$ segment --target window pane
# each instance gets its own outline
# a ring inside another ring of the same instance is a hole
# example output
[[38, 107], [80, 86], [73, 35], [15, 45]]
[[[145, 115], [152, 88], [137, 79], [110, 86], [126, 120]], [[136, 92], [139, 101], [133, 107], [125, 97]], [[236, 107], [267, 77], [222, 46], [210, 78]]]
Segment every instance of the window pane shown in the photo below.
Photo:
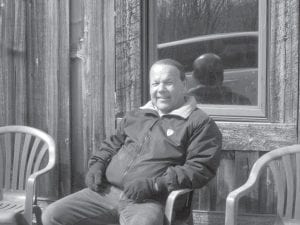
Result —
[[[258, 99], [258, 0], [157, 0], [156, 11], [157, 43], [157, 59], [172, 58], [177, 60], [183, 64], [186, 70], [188, 80], [189, 88], [193, 90], [202, 89], [198, 91], [191, 91], [191, 93], [199, 95], [197, 99], [199, 103], [206, 104], [243, 105], [258, 105]], [[224, 71], [224, 79], [222, 84], [217, 84], [204, 85], [192, 76], [193, 70], [193, 63], [196, 58], [205, 53], [213, 53], [219, 56], [222, 60]]]
[[193, 69], [192, 65], [194, 60], [199, 56], [206, 53], [211, 52], [216, 54], [222, 58], [223, 65], [225, 70], [230, 69], [257, 68], [257, 57], [258, 41], [257, 36], [253, 37], [234, 37], [218, 39], [217, 35], [215, 40], [193, 42], [195, 43], [177, 44], [171, 46], [163, 45], [158, 45], [158, 58], [166, 58], [170, 57], [177, 60], [183, 64], [187, 72], [191, 72]]
[[254, 31], [258, 31], [258, 0], [157, 0], [158, 39], [158, 43], [162, 43], [189, 38], [195, 36], [212, 34], [223, 33]]

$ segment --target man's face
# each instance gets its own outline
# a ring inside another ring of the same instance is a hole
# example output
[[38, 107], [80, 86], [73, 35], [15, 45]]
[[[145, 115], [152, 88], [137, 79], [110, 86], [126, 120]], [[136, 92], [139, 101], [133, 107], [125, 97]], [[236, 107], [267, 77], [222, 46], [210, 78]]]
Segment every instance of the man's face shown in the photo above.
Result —
[[182, 106], [185, 102], [184, 97], [186, 93], [185, 82], [180, 80], [180, 71], [175, 67], [170, 65], [166, 65], [156, 64], [151, 67], [150, 72], [150, 93], [151, 99], [153, 103], [161, 113], [165, 114], [170, 112]]

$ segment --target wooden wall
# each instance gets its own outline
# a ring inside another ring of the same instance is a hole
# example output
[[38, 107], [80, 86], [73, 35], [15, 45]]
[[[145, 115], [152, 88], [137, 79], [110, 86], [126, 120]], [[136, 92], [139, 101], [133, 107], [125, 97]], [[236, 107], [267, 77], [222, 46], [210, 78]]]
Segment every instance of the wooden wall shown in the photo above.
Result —
[[[268, 7], [268, 56], [267, 79], [267, 109], [268, 117], [266, 121], [262, 122], [218, 122], [219, 126], [222, 130], [224, 137], [224, 146], [223, 158], [216, 178], [210, 183], [208, 187], [198, 191], [199, 194], [194, 206], [194, 209], [220, 211], [224, 211], [226, 197], [228, 192], [244, 183], [255, 160], [265, 152], [282, 146], [294, 144], [299, 142], [298, 126], [299, 100], [299, 89], [298, 85], [299, 79], [299, 2], [291, 0], [280, 1], [276, 0], [270, 0]], [[256, 191], [250, 194], [241, 202], [240, 211], [250, 213], [274, 213], [276, 200], [275, 196], [273, 178], [267, 169], [258, 186]]]
[[116, 117], [122, 117], [125, 112], [131, 110], [140, 106], [142, 102], [142, 80], [143, 76], [142, 71], [142, 58], [141, 27], [141, 2], [136, 0], [115, 0], [116, 18], [115, 28], [116, 36], [115, 35], [116, 50]]
[[63, 1], [55, 0], [48, 1], [32, 0], [28, 1], [18, 0], [0, 0], [0, 125], [15, 124], [23, 124], [39, 128], [47, 132], [54, 137], [58, 149], [57, 166], [55, 171], [49, 175], [40, 187], [41, 195], [50, 198], [57, 198], [84, 187], [84, 177], [87, 167], [87, 161], [92, 151], [99, 147], [101, 141], [115, 129], [114, 109], [115, 95], [115, 70], [114, 1], [82, 0]]
[[114, 2], [110, 0], [101, 1], [95, 0], [84, 1], [80, 0], [71, 0], [70, 40], [71, 52], [70, 78], [71, 86], [71, 123], [72, 143], [71, 148], [72, 162], [71, 166], [72, 174], [72, 192], [84, 187], [84, 178], [87, 168], [88, 159], [91, 153], [99, 147], [101, 141], [114, 130], [115, 126], [114, 116], [115, 112], [114, 104], [115, 100], [114, 96], [115, 92], [114, 87], [115, 81], [114, 52]]
[[[224, 136], [224, 143], [221, 164], [216, 177], [212, 180], [208, 186], [196, 191], [193, 203], [195, 224], [200, 224], [201, 220], [205, 224], [222, 224], [225, 218], [215, 214], [211, 216], [202, 212], [209, 211], [224, 212], [225, 206], [225, 199], [228, 193], [245, 182], [253, 164], [264, 152], [283, 146], [298, 143], [298, 121], [299, 91], [298, 87], [299, 81], [299, 2], [295, 0], [269, 0], [268, 5], [268, 11], [267, 66], [267, 84], [265, 88], [267, 95], [267, 118], [257, 122], [217, 122]], [[129, 10], [125, 7], [117, 7], [121, 12], [117, 14], [116, 20], [124, 22], [128, 17], [133, 18], [135, 22], [128, 24], [126, 28], [123, 27], [122, 32], [128, 35], [140, 29], [140, 36], [134, 35], [121, 45], [116, 45], [117, 53], [117, 67], [122, 64], [129, 66], [128, 59], [134, 57], [139, 57], [144, 40], [141, 13], [137, 10]], [[267, 169], [256, 190], [241, 201], [240, 212], [269, 214], [275, 212], [274, 184], [269, 170]], [[136, 97], [136, 92], [140, 95], [143, 90], [132, 91], [128, 89], [126, 93], [126, 98], [121, 97], [124, 106], [118, 108], [121, 113], [127, 110], [139, 106], [140, 101]], [[117, 79], [122, 78], [122, 82], [133, 82], [137, 89], [141, 81], [135, 78], [140, 76], [142, 70], [124, 70], [121, 75], [117, 73]], [[136, 6], [140, 1], [135, 0], [122, 1], [122, 5]], [[124, 49], [129, 46], [131, 47], [126, 58], [122, 56]], [[270, 217], [262, 217], [260, 221], [271, 221]], [[136, 64], [142, 64], [143, 57]], [[251, 219], [244, 217], [249, 224]]]
[[[70, 136], [69, 83], [69, 45], [68, 41], [69, 37], [68, 29], [69, 23], [69, 14], [68, 1], [41, 1], [37, 0], [27, 1], [22, 1], [0, 0], [0, 98], [0, 125], [17, 124], [24, 124], [39, 128], [49, 133], [56, 140], [59, 151], [58, 164], [55, 172], [49, 175], [40, 187], [42, 194], [49, 197], [57, 197], [59, 192], [70, 192], [70, 144], [69, 146]], [[63, 174], [64, 179], [60, 179]]]
[[[39, 128], [49, 133], [55, 138], [58, 148], [58, 164], [55, 172], [48, 176], [41, 190], [45, 196], [56, 197], [64, 195], [83, 187], [83, 180], [89, 155], [98, 147], [101, 141], [114, 130], [115, 118], [123, 115], [126, 111], [139, 107], [145, 98], [143, 83], [148, 76], [144, 73], [143, 63], [145, 59], [142, 48], [145, 37], [143, 32], [142, 7], [145, 0], [78, 0], [64, 1], [54, 0], [48, 1], [32, 0], [28, 1], [16, 0], [0, 0], [0, 125], [13, 124], [25, 124]], [[257, 158], [265, 152], [280, 146], [298, 143], [299, 103], [299, 0], [270, 0], [268, 6], [268, 53], [267, 84], [268, 119], [262, 122], [218, 122], [224, 136], [224, 149], [221, 163], [217, 176], [207, 187], [197, 191], [194, 197], [193, 207], [195, 214], [195, 224], [199, 224], [203, 217], [198, 210], [224, 212], [225, 198], [229, 191], [243, 183], [247, 177], [251, 167]], [[241, 212], [264, 213], [273, 213], [275, 200], [272, 178], [267, 171], [258, 187], [258, 191], [248, 196], [241, 204]]]

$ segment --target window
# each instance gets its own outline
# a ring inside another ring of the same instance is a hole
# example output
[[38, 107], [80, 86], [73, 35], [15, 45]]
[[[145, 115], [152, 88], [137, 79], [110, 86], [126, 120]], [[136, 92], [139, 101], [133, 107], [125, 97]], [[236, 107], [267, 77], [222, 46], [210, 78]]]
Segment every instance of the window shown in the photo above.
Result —
[[[267, 2], [255, 0], [158, 0], [154, 1], [148, 1], [149, 48], [148, 57], [150, 66], [156, 59], [169, 58], [175, 59], [184, 65], [188, 82], [188, 88], [197, 98], [201, 107], [209, 114], [215, 117], [248, 120], [256, 120], [266, 118], [266, 41], [266, 18]], [[212, 53], [220, 57], [224, 69], [223, 82], [216, 84], [205, 85], [193, 75], [193, 63], [196, 58], [207, 53]], [[200, 99], [200, 95], [206, 95]], [[222, 101], [216, 100], [220, 97]], [[207, 99], [203, 102], [201, 99]]]

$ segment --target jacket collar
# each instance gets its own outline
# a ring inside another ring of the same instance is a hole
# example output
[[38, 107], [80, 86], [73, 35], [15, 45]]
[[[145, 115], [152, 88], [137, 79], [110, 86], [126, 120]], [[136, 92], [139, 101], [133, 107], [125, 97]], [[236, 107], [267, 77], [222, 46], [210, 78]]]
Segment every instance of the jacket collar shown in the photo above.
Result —
[[[187, 119], [193, 111], [197, 108], [197, 104], [195, 98], [192, 96], [186, 96], [186, 101], [184, 105], [179, 108], [176, 109], [167, 114], [162, 114], [165, 115], [172, 115], [179, 116], [185, 119]], [[157, 109], [153, 104], [151, 100], [150, 101], [145, 104], [145, 105], [140, 107], [140, 109], [145, 110], [155, 111], [156, 113], [154, 114], [158, 113], [158, 111]]]

